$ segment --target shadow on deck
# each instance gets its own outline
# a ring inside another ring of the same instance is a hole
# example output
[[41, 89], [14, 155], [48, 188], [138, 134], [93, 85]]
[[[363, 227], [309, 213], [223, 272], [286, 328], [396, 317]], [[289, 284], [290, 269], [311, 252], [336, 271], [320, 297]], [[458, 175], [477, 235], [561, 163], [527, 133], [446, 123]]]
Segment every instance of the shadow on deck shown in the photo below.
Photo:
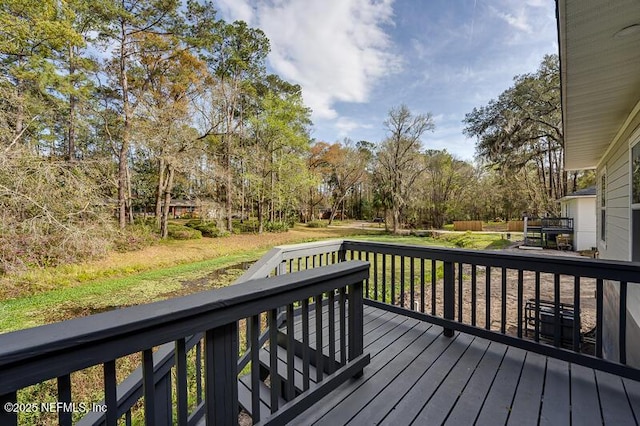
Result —
[[462, 333], [457, 333], [451, 338], [443, 336], [442, 327], [372, 307], [365, 307], [364, 332], [364, 350], [371, 355], [371, 364], [364, 368], [364, 376], [343, 384], [296, 419], [295, 424], [357, 425], [368, 424], [452, 424], [456, 425], [469, 424], [491, 425], [502, 424], [526, 425], [545, 424], [579, 425], [596, 424], [636, 424], [640, 414], [640, 386], [638, 382]]

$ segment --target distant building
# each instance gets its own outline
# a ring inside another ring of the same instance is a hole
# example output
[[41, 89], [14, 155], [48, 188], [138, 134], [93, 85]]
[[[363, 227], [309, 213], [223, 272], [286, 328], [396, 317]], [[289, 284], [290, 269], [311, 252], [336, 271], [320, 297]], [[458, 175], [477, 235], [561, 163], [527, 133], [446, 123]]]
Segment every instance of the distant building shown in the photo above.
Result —
[[561, 216], [573, 219], [573, 240], [572, 245], [574, 250], [578, 251], [583, 250], [589, 250], [596, 247], [596, 188], [595, 186], [585, 189], [579, 190], [567, 195], [559, 200], [561, 204]]

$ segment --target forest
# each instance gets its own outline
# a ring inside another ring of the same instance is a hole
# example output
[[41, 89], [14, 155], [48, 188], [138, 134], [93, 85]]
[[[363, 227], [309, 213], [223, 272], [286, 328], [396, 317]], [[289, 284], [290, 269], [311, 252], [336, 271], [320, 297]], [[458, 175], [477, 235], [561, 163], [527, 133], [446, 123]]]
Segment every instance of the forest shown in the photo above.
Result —
[[393, 233], [402, 228], [439, 228], [453, 220], [505, 220], [530, 215], [557, 215], [557, 198], [593, 183], [592, 173], [564, 172], [558, 56], [544, 56], [537, 71], [515, 77], [512, 86], [486, 105], [473, 109], [464, 119], [465, 135], [478, 141], [473, 163], [429, 146], [429, 133], [435, 125], [432, 113], [416, 114], [407, 105], [390, 105], [384, 125], [387, 137], [379, 141], [321, 141], [310, 138], [313, 123], [300, 86], [266, 71], [270, 44], [264, 32], [243, 22], [227, 22], [218, 18], [213, 4], [194, 0], [79, 0], [55, 1], [5, 0], [0, 9], [0, 273], [79, 261], [102, 255], [109, 250], [131, 250], [154, 239], [176, 236], [185, 226], [173, 224], [172, 201], [189, 200], [199, 205], [198, 212], [182, 215], [211, 236], [223, 236], [228, 233], [282, 231], [298, 222], [317, 224], [319, 220], [382, 218]]

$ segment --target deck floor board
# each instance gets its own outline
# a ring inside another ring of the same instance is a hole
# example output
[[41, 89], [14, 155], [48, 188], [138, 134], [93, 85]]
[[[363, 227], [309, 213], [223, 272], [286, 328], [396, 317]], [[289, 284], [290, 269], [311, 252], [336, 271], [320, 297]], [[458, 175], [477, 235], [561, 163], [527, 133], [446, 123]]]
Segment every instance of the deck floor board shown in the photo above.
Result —
[[640, 383], [522, 350], [457, 332], [454, 338], [444, 337], [441, 327], [369, 307], [365, 311], [365, 353], [370, 353], [371, 361], [361, 378], [347, 381], [297, 418], [294, 424], [453, 424], [506, 424], [608, 424], [617, 425], [636, 424], [640, 409]]

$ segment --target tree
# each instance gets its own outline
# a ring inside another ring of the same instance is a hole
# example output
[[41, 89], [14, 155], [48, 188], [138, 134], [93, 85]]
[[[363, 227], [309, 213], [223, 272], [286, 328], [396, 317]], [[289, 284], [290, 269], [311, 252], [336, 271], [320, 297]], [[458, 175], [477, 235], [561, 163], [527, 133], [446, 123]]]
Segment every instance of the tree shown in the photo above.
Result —
[[[219, 138], [224, 176], [223, 184], [227, 225], [228, 230], [232, 232], [232, 221], [234, 177], [234, 168], [236, 164], [237, 149], [242, 138], [242, 130], [248, 118], [243, 110], [245, 97], [252, 91], [256, 83], [264, 77], [266, 57], [269, 51], [269, 41], [261, 30], [248, 27], [244, 21], [237, 21], [231, 24], [220, 21], [215, 26], [206, 28], [207, 34], [200, 33], [198, 46], [204, 59], [208, 64], [211, 75], [217, 79], [214, 88], [215, 92], [209, 112], [207, 134], [214, 134]], [[207, 12], [199, 9], [199, 13]]]
[[424, 170], [424, 164], [421, 154], [421, 138], [425, 132], [435, 129], [431, 113], [414, 115], [405, 104], [390, 110], [387, 119], [384, 124], [390, 134], [382, 143], [377, 151], [376, 160], [377, 165], [376, 169], [381, 188], [381, 192], [387, 195], [389, 204], [393, 214], [393, 232], [397, 234], [400, 223], [400, 215], [404, 208], [409, 202], [415, 182]]
[[556, 212], [558, 207], [555, 201], [567, 193], [567, 175], [563, 169], [564, 143], [561, 120], [559, 62], [557, 55], [546, 55], [536, 72], [515, 77], [513, 86], [501, 94], [497, 100], [491, 100], [487, 106], [475, 109], [465, 116], [465, 134], [479, 138], [476, 148], [479, 157], [493, 165], [514, 170], [519, 170], [535, 163], [539, 183], [545, 191], [540, 201], [543, 212]]
[[[259, 232], [263, 231], [268, 208], [270, 221], [275, 221], [276, 211], [282, 212], [295, 204], [292, 200], [305, 192], [298, 183], [308, 183], [310, 179], [305, 163], [304, 153], [309, 149], [308, 127], [310, 123], [310, 110], [304, 106], [299, 87], [294, 91], [273, 87], [261, 98], [259, 107], [250, 121], [250, 129], [252, 134], [247, 143], [252, 142], [247, 148], [247, 170], [245, 174], [250, 184], [250, 192], [257, 206], [259, 226]], [[291, 188], [299, 188], [292, 193]]]
[[182, 45], [179, 38], [173, 35], [147, 34], [139, 34], [138, 42], [140, 53], [140, 73], [132, 85], [132, 92], [138, 100], [137, 115], [134, 125], [141, 145], [146, 147], [151, 153], [157, 165], [156, 218], [162, 238], [168, 237], [168, 215], [176, 173], [183, 171], [190, 165], [192, 160], [202, 151], [200, 147], [202, 141], [191, 124], [191, 99], [198, 93], [206, 78], [205, 65]]
[[361, 150], [349, 139], [346, 137], [342, 144], [338, 143], [332, 145], [325, 152], [325, 162], [327, 169], [329, 178], [327, 182], [331, 195], [332, 203], [329, 224], [331, 224], [338, 210], [343, 203], [346, 197], [355, 189], [358, 184], [362, 182], [365, 175], [368, 158], [365, 151]]
[[461, 203], [464, 193], [473, 183], [474, 171], [472, 166], [466, 162], [456, 158], [445, 150], [428, 150], [425, 154], [425, 172], [421, 187], [424, 194], [423, 201], [427, 210], [428, 221], [431, 227], [440, 229], [448, 219], [460, 219], [463, 213]]
[[111, 76], [113, 91], [119, 94], [119, 112], [121, 116], [121, 130], [117, 148], [118, 170], [118, 219], [120, 228], [124, 228], [127, 222], [127, 211], [131, 212], [130, 185], [130, 175], [128, 166], [129, 154], [132, 138], [132, 122], [136, 99], [132, 97], [130, 82], [133, 70], [137, 65], [136, 39], [140, 39], [141, 35], [147, 33], [170, 33], [176, 24], [177, 0], [151, 0], [142, 2], [135, 0], [115, 1], [105, 9], [103, 17], [109, 24], [101, 35], [102, 40], [107, 41], [113, 55], [106, 65], [105, 72]]
[[[41, 141], [51, 137], [57, 101], [50, 91], [58, 89], [61, 75], [56, 68], [54, 59], [67, 49], [82, 45], [84, 40], [74, 29], [72, 23], [74, 12], [66, 2], [61, 3], [51, 0], [34, 2], [25, 0], [11, 0], [3, 2], [0, 11], [0, 108], [2, 128], [0, 133], [7, 151], [18, 143], [31, 144], [33, 149], [39, 150]], [[50, 132], [45, 131], [46, 126]]]

